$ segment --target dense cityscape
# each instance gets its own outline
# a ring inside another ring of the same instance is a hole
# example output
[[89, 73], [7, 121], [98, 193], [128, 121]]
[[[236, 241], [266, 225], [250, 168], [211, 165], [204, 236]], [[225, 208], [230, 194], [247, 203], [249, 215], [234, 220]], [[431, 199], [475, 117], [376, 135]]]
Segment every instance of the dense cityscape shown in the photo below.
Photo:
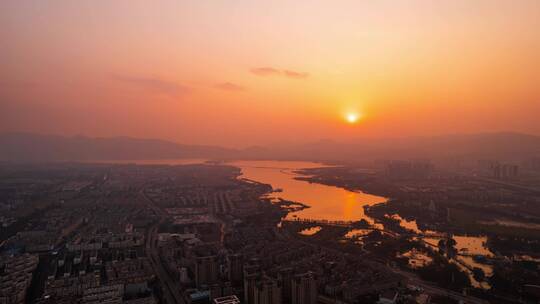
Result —
[[0, 0], [0, 304], [540, 304], [540, 0], [97, 0]]
[[[311, 208], [310, 203], [277, 199], [283, 190], [246, 178], [238, 167], [220, 162], [180, 165], [156, 165], [57, 163], [45, 165], [2, 164], [0, 189], [2, 214], [0, 303], [288, 303], [298, 304], [325, 303], [536, 303], [540, 286], [539, 198], [533, 173], [529, 185], [523, 177], [517, 183], [518, 168], [511, 168], [501, 177], [498, 164], [481, 167], [484, 171], [457, 174], [438, 170], [426, 162], [388, 161], [376, 163], [370, 170], [348, 166], [326, 166], [297, 170], [293, 178], [305, 183], [326, 184], [353, 190], [377, 193], [390, 198], [385, 202], [364, 207], [367, 218], [354, 221], [302, 217], [302, 210]], [[500, 218], [503, 223], [489, 222]]]

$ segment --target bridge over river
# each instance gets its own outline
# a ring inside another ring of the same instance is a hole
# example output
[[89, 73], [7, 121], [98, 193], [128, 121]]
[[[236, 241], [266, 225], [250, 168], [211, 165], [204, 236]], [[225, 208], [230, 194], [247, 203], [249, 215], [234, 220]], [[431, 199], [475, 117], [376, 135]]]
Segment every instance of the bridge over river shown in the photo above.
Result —
[[320, 219], [298, 218], [293, 219], [283, 219], [282, 222], [297, 223], [308, 224], [312, 224], [322, 226], [346, 227], [349, 228], [356, 228], [383, 232], [391, 235], [396, 237], [400, 235], [392, 231], [371, 226], [367, 227], [362, 222], [358, 221], [336, 221]]

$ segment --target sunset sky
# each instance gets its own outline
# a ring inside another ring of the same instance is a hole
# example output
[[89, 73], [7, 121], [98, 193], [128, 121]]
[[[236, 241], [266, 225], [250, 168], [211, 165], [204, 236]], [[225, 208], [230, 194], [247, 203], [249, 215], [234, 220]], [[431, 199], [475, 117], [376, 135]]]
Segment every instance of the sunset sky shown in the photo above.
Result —
[[268, 143], [306, 142], [327, 139], [342, 141], [366, 137], [392, 137], [501, 131], [515, 131], [540, 135], [540, 0], [499, 1], [495, 0], [401, 1], [397, 0], [349, 1], [203, 1], [37, 1], [3, 0], [0, 4], [0, 132], [19, 131], [66, 135], [155, 137], [186, 143], [244, 146]]

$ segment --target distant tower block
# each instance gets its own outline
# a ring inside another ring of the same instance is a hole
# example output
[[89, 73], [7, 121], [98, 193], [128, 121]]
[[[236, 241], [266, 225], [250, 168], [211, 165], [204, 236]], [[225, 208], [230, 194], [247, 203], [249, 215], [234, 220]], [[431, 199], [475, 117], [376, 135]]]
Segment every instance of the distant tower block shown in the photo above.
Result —
[[228, 270], [228, 277], [230, 282], [235, 286], [241, 285], [243, 280], [243, 256], [239, 254], [232, 254], [227, 256]]
[[292, 281], [292, 287], [291, 285], [292, 292], [291, 297], [292, 295], [291, 304], [317, 304], [317, 285], [315, 277], [313, 273], [307, 271], [307, 273], [295, 275]]

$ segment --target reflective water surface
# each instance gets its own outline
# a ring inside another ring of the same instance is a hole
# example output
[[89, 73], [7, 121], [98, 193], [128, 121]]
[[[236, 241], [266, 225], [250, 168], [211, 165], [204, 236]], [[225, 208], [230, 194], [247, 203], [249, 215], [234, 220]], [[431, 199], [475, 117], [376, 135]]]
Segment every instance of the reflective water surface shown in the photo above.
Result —
[[[271, 185], [276, 192], [272, 193], [272, 197], [303, 203], [310, 207], [300, 211], [289, 213], [288, 218], [292, 219], [296, 218], [335, 221], [356, 221], [363, 219], [380, 229], [384, 227], [379, 223], [375, 224], [373, 219], [365, 215], [363, 206], [368, 206], [387, 201], [387, 198], [360, 192], [355, 192], [336, 187], [302, 181], [294, 178], [300, 175], [294, 171], [306, 168], [324, 167], [326, 165], [320, 163], [296, 161], [236, 161], [227, 163], [241, 168], [243, 178]], [[474, 286], [484, 288], [490, 288], [486, 282], [477, 282], [472, 276], [471, 268], [476, 267], [481, 268], [487, 276], [492, 275], [492, 266], [480, 263], [474, 259], [475, 254], [490, 257], [494, 255], [486, 246], [486, 236], [463, 236], [453, 235], [457, 248], [460, 254], [453, 260], [460, 268], [469, 273]], [[424, 235], [423, 240], [428, 244], [436, 248], [440, 237], [429, 235], [438, 232], [420, 230], [415, 220], [407, 221], [397, 214], [387, 216], [399, 220], [402, 227], [419, 235]], [[111, 163], [164, 164], [178, 165], [204, 163], [205, 159], [169, 159], [165, 160], [119, 161], [107, 161]], [[423, 267], [433, 260], [423, 252], [414, 250], [402, 255], [408, 257], [412, 267]], [[372, 230], [362, 229], [352, 229], [344, 237], [348, 239], [356, 239], [360, 245], [362, 237]], [[320, 231], [322, 227], [316, 226], [300, 231], [304, 235], [313, 235]]]
[[387, 201], [386, 198], [361, 192], [354, 192], [332, 186], [323, 185], [304, 181], [296, 180], [294, 171], [305, 168], [323, 167], [323, 164], [310, 162], [288, 161], [237, 161], [230, 164], [240, 167], [245, 178], [272, 185], [274, 189], [278, 189], [282, 192], [275, 193], [275, 196], [288, 200], [304, 203], [311, 207], [300, 211], [289, 214], [289, 218], [297, 217], [299, 218], [353, 221], [364, 219], [371, 223], [374, 221], [364, 214], [363, 206], [368, 205], [372, 205]]
[[319, 232], [322, 228], [323, 227], [317, 226], [313, 226], [315, 227], [306, 228], [300, 231], [299, 234], [309, 236], [313, 235]]

